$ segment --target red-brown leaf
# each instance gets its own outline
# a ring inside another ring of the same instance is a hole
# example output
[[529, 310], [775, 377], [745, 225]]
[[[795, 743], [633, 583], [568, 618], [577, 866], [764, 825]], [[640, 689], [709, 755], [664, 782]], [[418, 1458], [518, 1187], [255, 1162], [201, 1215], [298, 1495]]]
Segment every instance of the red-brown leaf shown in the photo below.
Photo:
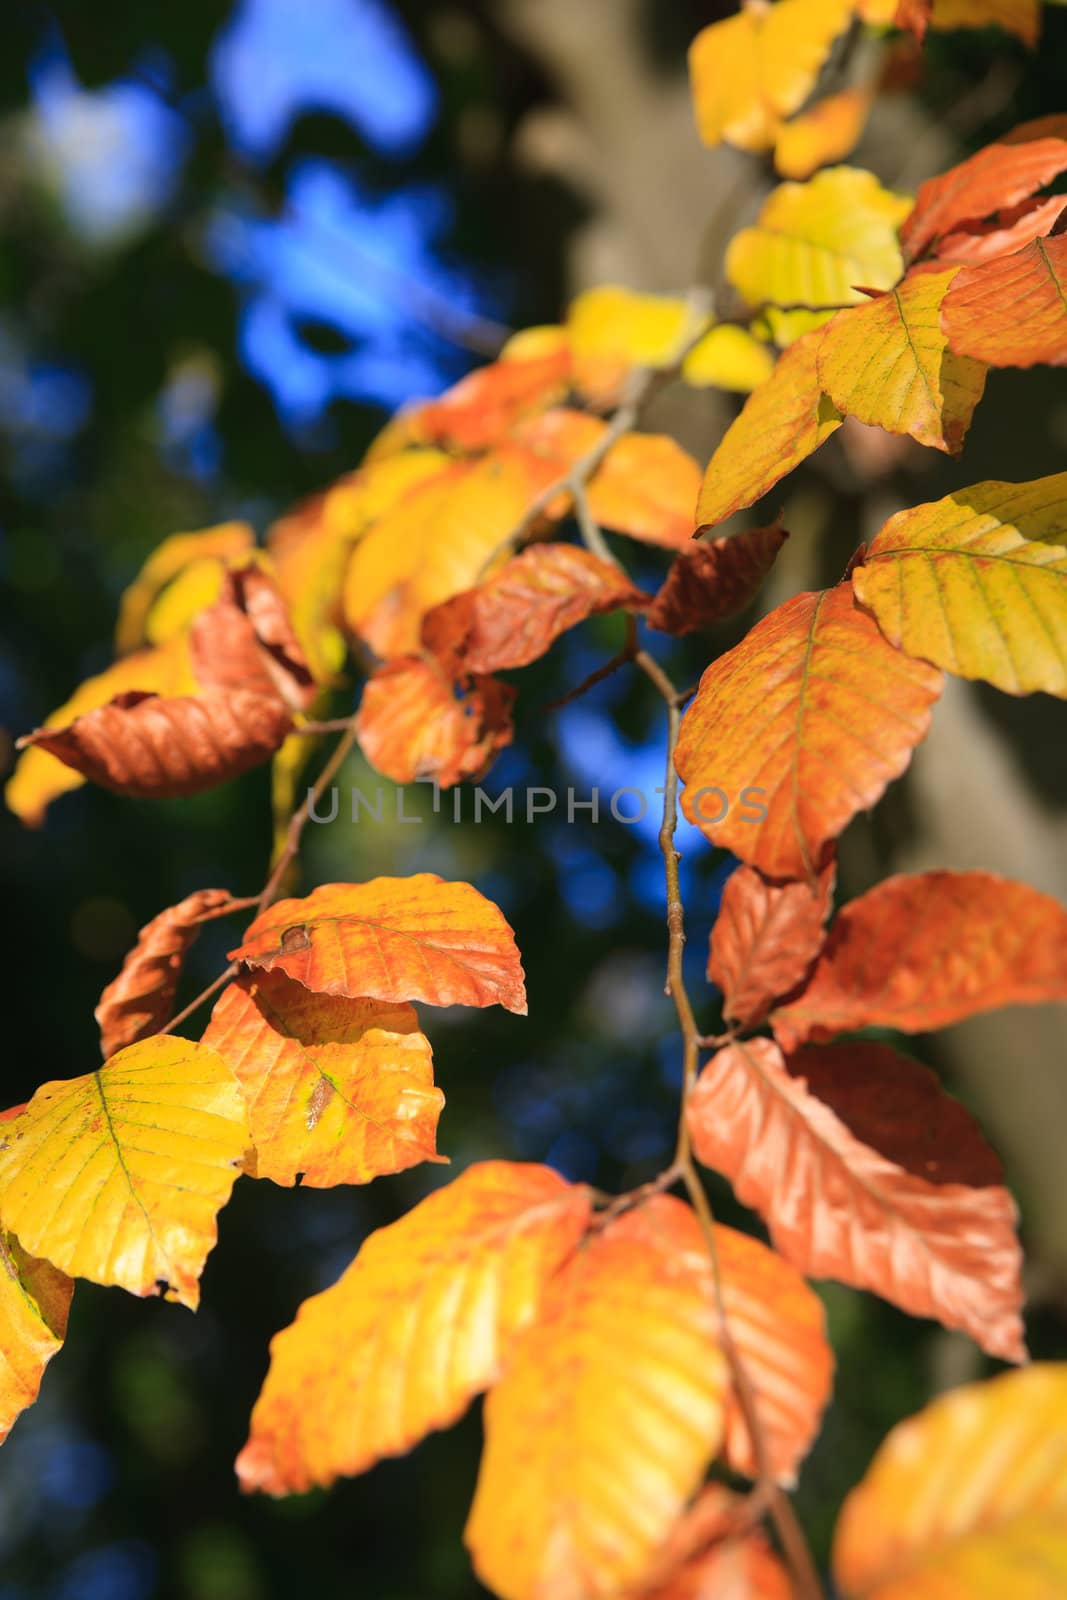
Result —
[[1067, 168], [1067, 115], [1054, 115], [1026, 123], [940, 175], [924, 182], [918, 190], [915, 206], [901, 227], [901, 237], [909, 259], [917, 259], [938, 237], [949, 233], [964, 223], [980, 220], [1029, 197]]
[[1067, 197], [1058, 195], [1047, 199], [1026, 200], [1001, 212], [992, 220], [960, 228], [936, 241], [936, 258], [941, 261], [975, 264], [1017, 251], [1034, 239], [1046, 237], [1053, 229], [1067, 206]]
[[1016, 253], [960, 270], [942, 304], [942, 326], [952, 351], [999, 366], [1067, 365], [1067, 234], [1048, 238], [1037, 238]]
[[419, 407], [405, 419], [414, 438], [470, 451], [487, 448], [505, 437], [524, 417], [535, 415], [565, 394], [571, 369], [571, 350], [563, 343], [547, 353], [526, 359], [504, 358], [469, 374], [438, 400]]
[[662, 1549], [648, 1581], [634, 1600], [795, 1600], [787, 1573], [755, 1524], [759, 1516], [743, 1497], [716, 1483], [707, 1485], [674, 1530]]
[[809, 973], [823, 943], [823, 927], [830, 909], [835, 869], [832, 861], [821, 871], [815, 891], [806, 881], [772, 883], [751, 867], [741, 866], [728, 879], [711, 937], [707, 977], [723, 991], [725, 1016], [750, 1027], [762, 1020], [775, 999], [791, 993]]
[[678, 636], [729, 618], [751, 603], [789, 534], [778, 522], [766, 527], [750, 529], [733, 536], [697, 542], [678, 554], [645, 616], [649, 626]]
[[777, 1037], [787, 1051], [808, 1040], [827, 1040], [840, 1033], [876, 1024], [914, 1033], [935, 1029], [976, 1013], [1007, 1005], [1067, 1001], [1067, 912], [1055, 900], [1025, 885], [980, 872], [936, 872], [891, 877], [838, 913], [807, 989], [772, 1017]]
[[515, 557], [485, 583], [435, 607], [422, 621], [423, 646], [441, 658], [451, 672], [487, 673], [524, 666], [541, 656], [561, 634], [591, 616], [624, 607], [637, 608], [646, 605], [649, 598], [632, 584], [621, 569], [577, 545], [554, 543], [536, 544]]
[[101, 1051], [106, 1060], [125, 1046], [159, 1030], [170, 1015], [186, 953], [197, 936], [204, 915], [226, 905], [231, 899], [229, 891], [218, 889], [199, 890], [159, 914], [141, 929], [136, 943], [126, 956], [120, 974], [104, 989], [94, 1014], [101, 1032]]
[[296, 637], [285, 600], [272, 579], [255, 565], [228, 572], [220, 600], [197, 616], [190, 633], [190, 657], [195, 676], [204, 689], [239, 690], [280, 698], [292, 709], [307, 709], [318, 692], [302, 648]]
[[215, 690], [195, 696], [170, 698], [131, 690], [62, 728], [40, 729], [19, 741], [19, 747], [38, 745], [92, 781], [122, 794], [145, 798], [188, 796], [223, 783], [270, 758], [292, 728], [290, 713], [280, 698], [237, 690], [230, 692]]
[[364, 755], [377, 770], [400, 784], [431, 778], [444, 788], [483, 774], [496, 752], [511, 742], [513, 731], [511, 712], [515, 689], [488, 676], [476, 676], [469, 683], [455, 684], [436, 661], [405, 656], [384, 664], [366, 684], [355, 724]]
[[772, 1041], [759, 1038], [720, 1050], [703, 1070], [690, 1103], [689, 1128], [697, 1158], [729, 1177], [740, 1199], [763, 1215], [775, 1246], [799, 1271], [872, 1290], [908, 1311], [966, 1331], [989, 1353], [1009, 1360], [1022, 1360], [1020, 1250], [1014, 1233], [1015, 1210], [995, 1156], [962, 1106], [945, 1095], [931, 1072], [884, 1045], [866, 1042], [808, 1048], [787, 1063]]

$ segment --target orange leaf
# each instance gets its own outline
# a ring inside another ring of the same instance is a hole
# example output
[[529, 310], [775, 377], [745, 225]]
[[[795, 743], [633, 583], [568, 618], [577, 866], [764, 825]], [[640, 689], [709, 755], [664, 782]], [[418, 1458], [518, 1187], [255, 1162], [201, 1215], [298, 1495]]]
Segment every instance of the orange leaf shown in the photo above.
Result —
[[245, 1111], [233, 1074], [213, 1049], [179, 1038], [158, 1035], [126, 1047], [92, 1075], [42, 1084], [21, 1114], [0, 1127], [0, 1221], [27, 1250], [73, 1276], [122, 1287], [141, 1297], [161, 1292], [195, 1310], [202, 1266], [217, 1237], [216, 1215], [229, 1198], [247, 1142]]
[[808, 974], [824, 941], [823, 927], [830, 909], [835, 869], [832, 862], [821, 872], [815, 892], [806, 881], [772, 884], [751, 868], [742, 865], [728, 879], [712, 931], [707, 976], [724, 994], [724, 1014], [749, 1028], [761, 1021], [776, 998], [791, 993]]
[[961, 270], [946, 295], [942, 309], [942, 325], [950, 348], [962, 358], [971, 356], [995, 366], [1067, 365], [1067, 234], [1048, 238], [1037, 238], [1016, 253]]
[[816, 355], [820, 385], [839, 411], [892, 433], [907, 434], [926, 445], [957, 455], [985, 385], [985, 365], [951, 349], [941, 326], [941, 307], [960, 269], [953, 266], [944, 271], [915, 273], [905, 277], [898, 287], [864, 305], [838, 313], [825, 328]]
[[731, 617], [751, 604], [789, 533], [777, 522], [766, 527], [750, 529], [735, 535], [691, 544], [675, 558], [665, 580], [644, 617], [652, 628], [678, 636]]
[[962, 226], [938, 239], [935, 252], [937, 259], [942, 261], [974, 264], [1013, 253], [1035, 239], [1046, 237], [1054, 228], [1067, 206], [1067, 197], [1057, 195], [1049, 199], [1024, 200], [1014, 207], [998, 212], [994, 219]]
[[847, 0], [779, 0], [775, 5], [749, 0], [737, 14], [705, 27], [690, 46], [689, 60], [692, 94], [698, 130], [703, 143], [714, 146], [723, 140], [746, 150], [760, 151], [772, 148], [781, 119], [797, 109], [807, 98], [836, 38], [848, 27], [851, 8]]
[[864, 131], [872, 104], [871, 90], [861, 87], [848, 89], [826, 97], [784, 125], [778, 135], [774, 158], [776, 171], [783, 177], [796, 180], [808, 179], [819, 167], [844, 159], [853, 151]]
[[513, 735], [511, 708], [516, 694], [513, 688], [487, 676], [476, 676], [469, 684], [455, 685], [436, 661], [406, 655], [386, 663], [366, 682], [355, 726], [361, 747], [371, 765], [397, 783], [405, 784], [420, 779], [433, 779], [444, 788], [483, 774], [496, 752], [510, 743]]
[[125, 1046], [159, 1030], [170, 1016], [186, 953], [197, 936], [205, 914], [224, 906], [232, 899], [228, 890], [207, 889], [194, 892], [176, 905], [167, 908], [141, 929], [136, 943], [125, 957], [121, 971], [102, 993], [94, 1014], [101, 1033], [101, 1051], [106, 1059]]
[[832, 1560], [836, 1586], [844, 1600], [1061, 1600], [1067, 1575], [1067, 1366], [1043, 1363], [950, 1391], [890, 1431], [859, 1485], [846, 1498], [835, 1534]]
[[512, 931], [498, 908], [467, 883], [448, 883], [431, 872], [402, 879], [382, 877], [360, 884], [327, 884], [302, 899], [282, 899], [256, 918], [230, 957], [266, 971], [279, 970], [317, 992], [392, 1001], [420, 1000], [442, 1006], [460, 1004], [482, 1006], [498, 1003], [519, 1014], [527, 1012], [522, 970]]
[[794, 1592], [787, 1574], [759, 1530], [752, 1527], [753, 1516], [744, 1499], [717, 1483], [704, 1488], [691, 1508], [679, 1522], [657, 1558], [652, 1579], [634, 1600], [794, 1600]]
[[36, 1400], [45, 1368], [65, 1339], [73, 1281], [47, 1262], [28, 1255], [13, 1236], [0, 1232], [0, 1443], [6, 1438], [17, 1416]]
[[253, 692], [213, 690], [196, 696], [171, 698], [135, 691], [120, 694], [100, 709], [88, 712], [66, 727], [40, 729], [18, 741], [19, 747], [40, 748], [55, 756], [91, 781], [119, 793], [142, 798], [185, 796], [222, 784], [268, 759], [281, 744], [293, 725], [283, 701]]
[[383, 1457], [403, 1454], [428, 1433], [457, 1421], [472, 1398], [496, 1380], [520, 1333], [538, 1316], [546, 1284], [578, 1243], [589, 1221], [590, 1194], [544, 1167], [495, 1161], [477, 1164], [415, 1206], [399, 1221], [371, 1234], [337, 1284], [304, 1302], [294, 1322], [272, 1339], [270, 1370], [252, 1415], [250, 1436], [236, 1463], [242, 1488], [280, 1495], [364, 1471]]
[[466, 1535], [478, 1577], [504, 1600], [597, 1600], [643, 1581], [674, 1522], [700, 1483], [722, 1435], [727, 1368], [717, 1346], [709, 1261], [692, 1214], [681, 1201], [660, 1195], [595, 1231], [547, 1286], [537, 1320], [516, 1345], [484, 1408], [485, 1448]]
[[820, 388], [815, 357], [822, 330], [818, 330], [798, 340], [779, 359], [771, 377], [755, 389], [719, 444], [705, 473], [696, 508], [697, 532], [716, 525], [735, 512], [752, 505], [816, 449], [839, 427], [843, 417]]
[[739, 1199], [755, 1208], [766, 1221], [774, 1245], [800, 1272], [872, 1290], [907, 1311], [966, 1331], [989, 1353], [1011, 1361], [1025, 1359], [1019, 1314], [1021, 1254], [1014, 1232], [1015, 1210], [995, 1156], [964, 1108], [944, 1094], [933, 1073], [884, 1045], [866, 1042], [807, 1048], [787, 1062], [772, 1041], [760, 1038], [721, 1049], [702, 1071], [690, 1102], [689, 1128], [697, 1158], [731, 1179]]
[[307, 709], [318, 691], [302, 648], [296, 637], [285, 601], [272, 578], [253, 565], [228, 572], [219, 602], [199, 614], [191, 628], [189, 642], [191, 665], [199, 683], [206, 689], [245, 690], [270, 697], [280, 696], [291, 709]]
[[496, 361], [469, 374], [438, 400], [420, 406], [403, 418], [419, 439], [467, 452], [481, 450], [502, 441], [522, 419], [537, 414], [562, 399], [570, 383], [571, 357], [569, 347], [562, 342], [553, 349], [526, 357], [517, 355]]
[[622, 534], [663, 548], [685, 548], [695, 532], [695, 509], [701, 483], [701, 470], [693, 458], [669, 436], [627, 433], [612, 448], [589, 484], [587, 495], [590, 511], [597, 522]]
[[848, 582], [828, 591], [798, 595], [762, 619], [738, 646], [711, 663], [683, 719], [675, 760], [685, 787], [681, 800], [684, 812], [718, 847], [727, 848], [769, 877], [811, 877], [826, 861], [826, 848], [859, 810], [872, 807], [890, 781], [906, 770], [913, 748], [925, 737], [943, 680], [939, 671], [896, 651], [853, 601]]
[[279, 972], [241, 977], [222, 993], [203, 1038], [234, 1071], [247, 1105], [254, 1153], [250, 1173], [290, 1187], [299, 1177], [313, 1188], [366, 1181], [436, 1159], [435, 1129], [445, 1097], [434, 1087], [431, 1051], [412, 1006], [316, 994]]
[[621, 569], [581, 547], [567, 544], [536, 544], [518, 554], [482, 585], [454, 597], [424, 616], [422, 628], [422, 645], [440, 658], [448, 671], [482, 673], [524, 666], [541, 656], [560, 635], [589, 617], [624, 607], [637, 608], [648, 604], [648, 596], [634, 586]]
[[839, 911], [809, 985], [798, 998], [775, 1013], [774, 1030], [787, 1050], [808, 1039], [825, 1040], [847, 1031], [878, 1024], [908, 1032], [927, 1032], [982, 1011], [1013, 1004], [1036, 1004], [1067, 999], [1067, 912], [1055, 900], [1027, 886], [984, 873], [941, 871], [889, 878]]
[[901, 239], [911, 260], [924, 254], [935, 240], [964, 224], [980, 220], [1029, 197], [1067, 168], [1067, 115], [1056, 115], [1025, 123], [952, 168], [920, 185], [914, 208], [901, 227]]

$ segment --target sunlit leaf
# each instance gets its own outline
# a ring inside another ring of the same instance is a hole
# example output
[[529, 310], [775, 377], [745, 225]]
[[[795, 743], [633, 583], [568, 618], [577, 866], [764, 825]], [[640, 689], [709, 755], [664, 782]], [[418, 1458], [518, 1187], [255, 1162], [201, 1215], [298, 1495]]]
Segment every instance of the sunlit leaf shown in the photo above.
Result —
[[1008, 693], [1024, 694], [1039, 690], [1067, 697], [1067, 472], [1026, 483], [984, 482], [898, 513], [884, 524], [851, 577], [858, 599], [874, 614], [885, 637], [911, 655], [921, 656], [965, 678], [985, 679]]
[[693, 543], [677, 555], [662, 586], [644, 617], [654, 629], [679, 635], [731, 617], [752, 602], [789, 533], [776, 522], [768, 527], [750, 529], [733, 536]]
[[174, 534], [163, 540], [146, 560], [137, 576], [122, 594], [115, 639], [116, 654], [125, 655], [147, 642], [146, 623], [150, 611], [166, 587], [191, 565], [209, 562], [215, 566], [219, 583], [226, 563], [246, 557], [255, 545], [254, 531], [244, 522], [228, 522], [196, 532]]
[[685, 299], [640, 293], [615, 285], [605, 285], [582, 292], [571, 304], [567, 314], [566, 329], [573, 355], [575, 384], [593, 405], [606, 409], [618, 402], [630, 373], [636, 368], [658, 368], [673, 365], [699, 327], [699, 321]]
[[403, 655], [381, 666], [365, 684], [355, 725], [363, 754], [374, 768], [399, 784], [433, 778], [442, 788], [482, 775], [499, 750], [511, 743], [513, 732], [511, 710], [515, 695], [514, 688], [486, 675], [457, 684], [435, 659]]
[[910, 201], [883, 188], [870, 172], [842, 165], [822, 171], [806, 183], [784, 183], [774, 190], [764, 203], [757, 224], [736, 234], [726, 253], [726, 275], [751, 308], [768, 307], [769, 322], [779, 342], [786, 343], [826, 319], [828, 313], [774, 309], [791, 307], [834, 308], [863, 302], [862, 288], [889, 290], [904, 270], [896, 228], [909, 211]]
[[963, 225], [938, 239], [935, 252], [937, 259], [945, 262], [974, 263], [990, 261], [999, 256], [1010, 255], [1035, 239], [1044, 238], [1053, 230], [1067, 206], [1067, 196], [1057, 195], [1047, 199], [1025, 200], [1012, 207], [997, 212], [993, 218]]
[[294, 1322], [272, 1340], [270, 1370], [252, 1416], [250, 1436], [236, 1463], [243, 1489], [285, 1494], [363, 1471], [383, 1457], [404, 1453], [426, 1434], [458, 1420], [474, 1397], [497, 1379], [519, 1335], [539, 1313], [547, 1282], [577, 1246], [590, 1218], [590, 1193], [544, 1167], [495, 1161], [476, 1165], [414, 1207], [398, 1222], [372, 1233], [337, 1284], [304, 1302]]
[[125, 958], [120, 973], [103, 991], [94, 1013], [101, 1035], [101, 1051], [105, 1058], [162, 1027], [171, 1015], [186, 953], [195, 940], [204, 915], [227, 905], [231, 898], [229, 891], [218, 889], [199, 890], [161, 912], [140, 930], [136, 943]]
[[730, 1179], [739, 1198], [763, 1216], [775, 1247], [799, 1272], [872, 1290], [914, 1315], [927, 1316], [969, 1333], [989, 1353], [1011, 1361], [1025, 1358], [1021, 1329], [1021, 1253], [1015, 1235], [1015, 1210], [995, 1156], [966, 1111], [942, 1091], [933, 1073], [884, 1045], [866, 1042], [810, 1047], [787, 1061], [772, 1041], [760, 1038], [722, 1048], [704, 1068], [690, 1102], [689, 1126], [697, 1158]]
[[860, 1483], [847, 1497], [836, 1529], [832, 1559], [835, 1582], [843, 1600], [1058, 1600], [1067, 1590], [1067, 1365], [1045, 1363], [951, 1390], [891, 1430]]
[[695, 387], [712, 386], [739, 393], [749, 393], [770, 377], [774, 367], [774, 354], [771, 348], [745, 328], [725, 323], [713, 327], [690, 351], [683, 361], [682, 376], [687, 383]]
[[739, 645], [710, 664], [683, 719], [675, 764], [686, 787], [681, 797], [684, 812], [717, 846], [728, 849], [769, 877], [811, 878], [825, 864], [826, 848], [858, 811], [873, 806], [889, 782], [906, 770], [913, 748], [925, 737], [943, 679], [938, 671], [893, 649], [853, 600], [847, 582], [831, 590], [798, 595], [762, 619]]
[[469, 374], [438, 400], [420, 406], [405, 419], [420, 441], [469, 451], [487, 448], [502, 440], [522, 418], [535, 415], [563, 398], [570, 383], [572, 359], [569, 347], [562, 343], [534, 352], [520, 347], [505, 351], [503, 358]]
[[444, 1098], [433, 1082], [432, 1053], [412, 1006], [314, 993], [280, 972], [239, 977], [220, 997], [203, 1038], [234, 1071], [246, 1102], [253, 1153], [248, 1166], [251, 1175], [291, 1186], [299, 1178], [312, 1187], [362, 1182], [436, 1159], [435, 1130]]
[[774, 1014], [775, 1032], [788, 1050], [804, 1040], [826, 1040], [839, 1033], [877, 1024], [910, 1032], [926, 1032], [982, 1011], [1008, 1005], [1067, 1000], [1067, 912], [1057, 901], [1028, 886], [985, 873], [937, 871], [889, 878], [840, 910], [808, 986], [800, 996]]
[[658, 1555], [652, 1576], [634, 1600], [794, 1600], [793, 1588], [785, 1570], [754, 1522], [752, 1511], [744, 1499], [720, 1484], [708, 1484], [673, 1531]]
[[750, 867], [738, 867], [727, 882], [712, 931], [707, 976], [722, 991], [725, 1016], [751, 1027], [763, 1019], [774, 1000], [790, 993], [806, 978], [823, 944], [824, 925], [830, 910], [834, 877], [833, 862], [824, 869], [814, 890], [806, 881], [771, 883]]
[[264, 971], [280, 970], [316, 992], [393, 1001], [420, 1000], [436, 1005], [500, 1005], [524, 1015], [526, 1010], [522, 970], [512, 931], [498, 908], [467, 883], [447, 882], [431, 872], [400, 879], [381, 877], [366, 883], [324, 885], [303, 899], [280, 900], [256, 919], [230, 957]]
[[229, 571], [218, 601], [196, 616], [189, 635], [190, 659], [195, 678], [205, 689], [256, 693], [269, 698], [278, 697], [292, 710], [307, 710], [318, 691], [283, 597], [272, 578], [253, 565]]
[[72, 1280], [47, 1262], [29, 1256], [14, 1237], [0, 1232], [0, 1443], [5, 1439], [18, 1415], [36, 1400], [45, 1367], [64, 1342], [73, 1287]]
[[699, 136], [707, 145], [715, 145], [724, 140], [746, 150], [760, 151], [772, 148], [781, 121], [806, 100], [834, 42], [848, 25], [852, 9], [846, 0], [779, 0], [773, 5], [748, 2], [737, 14], [705, 27], [690, 46], [689, 61], [692, 94]]
[[650, 544], [675, 549], [686, 548], [695, 531], [695, 510], [701, 482], [701, 470], [692, 456], [667, 435], [627, 433], [613, 446], [588, 487], [588, 504], [594, 519], [605, 527]]
[[785, 124], [778, 134], [774, 155], [775, 169], [784, 179], [807, 180], [822, 166], [842, 160], [852, 152], [862, 136], [870, 111], [873, 97], [868, 89], [857, 86], [826, 97]]
[[770, 378], [753, 392], [715, 450], [704, 477], [696, 508], [698, 531], [714, 526], [736, 511], [751, 506], [815, 450], [841, 425], [841, 414], [820, 388], [816, 360], [821, 331], [800, 339], [780, 357]]
[[949, 267], [945, 272], [924, 272], [907, 276], [898, 287], [864, 305], [838, 313], [825, 328], [816, 353], [819, 383], [837, 409], [868, 425], [903, 434], [948, 453], [958, 453], [985, 384], [986, 369], [982, 363], [952, 350], [941, 326], [941, 306], [961, 268]]
[[158, 1035], [127, 1047], [91, 1075], [42, 1084], [19, 1117], [0, 1125], [0, 1221], [31, 1254], [45, 1258], [65, 1273], [145, 1295], [161, 1292], [194, 1309], [199, 1301], [199, 1275], [216, 1238], [216, 1215], [229, 1198], [248, 1141], [245, 1111], [235, 1077], [214, 1050], [180, 1038]]
[[1017, 252], [961, 270], [951, 286], [942, 306], [942, 325], [950, 348], [964, 357], [974, 357], [995, 366], [1067, 365], [1067, 234], [1049, 238], [1037, 238]]
[[503, 1600], [598, 1600], [642, 1581], [673, 1524], [698, 1486], [722, 1436], [727, 1374], [717, 1343], [708, 1258], [687, 1206], [661, 1195], [621, 1215], [587, 1239], [547, 1287], [537, 1321], [517, 1344], [485, 1407], [485, 1449], [466, 1534], [477, 1575]]

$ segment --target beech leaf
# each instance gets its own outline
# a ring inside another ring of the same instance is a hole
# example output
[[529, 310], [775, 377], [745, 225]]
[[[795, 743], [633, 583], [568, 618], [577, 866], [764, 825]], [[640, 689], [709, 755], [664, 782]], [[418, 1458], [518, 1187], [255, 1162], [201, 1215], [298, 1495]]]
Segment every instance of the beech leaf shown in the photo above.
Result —
[[64, 1342], [73, 1287], [72, 1280], [48, 1262], [28, 1256], [14, 1236], [0, 1232], [0, 1443], [5, 1439], [18, 1415], [36, 1400], [46, 1365]]
[[949, 289], [942, 307], [942, 325], [950, 348], [962, 358], [972, 357], [995, 366], [1067, 365], [1067, 235], [1035, 239], [1020, 251], [962, 270]]
[[707, 976], [723, 992], [725, 1016], [749, 1028], [762, 1020], [775, 999], [790, 993], [807, 977], [823, 944], [825, 922], [830, 910], [835, 869], [832, 861], [821, 872], [815, 890], [806, 881], [772, 883], [750, 867], [742, 866], [733, 872], [726, 884], [711, 936]]
[[644, 618], [650, 627], [678, 636], [729, 618], [751, 604], [789, 534], [777, 522], [769, 526], [750, 529], [736, 535], [698, 542], [679, 552]]
[[317, 992], [397, 1002], [419, 1000], [438, 1006], [499, 1004], [522, 1015], [527, 1011], [522, 969], [512, 930], [497, 907], [466, 882], [447, 882], [431, 872], [403, 878], [380, 877], [362, 884], [327, 884], [302, 899], [280, 900], [256, 918], [229, 957], [264, 971], [279, 970]]
[[355, 725], [360, 745], [372, 767], [400, 784], [431, 778], [443, 788], [482, 774], [500, 749], [511, 743], [513, 732], [511, 712], [515, 689], [488, 676], [475, 676], [470, 682], [454, 683], [436, 660], [404, 655], [378, 668], [365, 685]]

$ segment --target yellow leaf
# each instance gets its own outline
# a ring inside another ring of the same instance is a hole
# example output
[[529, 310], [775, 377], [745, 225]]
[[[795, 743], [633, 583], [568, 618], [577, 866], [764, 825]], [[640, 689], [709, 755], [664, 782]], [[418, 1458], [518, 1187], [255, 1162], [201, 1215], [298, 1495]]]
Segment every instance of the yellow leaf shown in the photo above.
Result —
[[13, 1236], [0, 1233], [0, 1443], [4, 1440], [17, 1416], [36, 1399], [45, 1367], [64, 1341], [73, 1286], [71, 1279], [46, 1262], [29, 1256]]
[[698, 532], [717, 525], [734, 512], [754, 504], [783, 477], [820, 446], [841, 425], [841, 415], [821, 389], [817, 373], [816, 356], [821, 333], [817, 331], [801, 339], [780, 357], [770, 377], [754, 391], [720, 442], [705, 473], [696, 508]]
[[772, 148], [782, 119], [798, 108], [809, 95], [834, 42], [848, 25], [852, 9], [848, 0], [747, 0], [736, 15], [709, 25], [694, 40], [689, 53], [690, 80], [698, 131], [703, 142], [713, 146], [724, 140], [745, 150], [762, 151]]
[[[134, 690], [177, 696], [193, 693], [197, 687], [189, 663], [186, 641], [176, 637], [164, 646], [143, 650], [121, 658], [104, 672], [85, 681], [65, 703], [50, 714], [43, 726], [50, 729], [67, 727], [78, 718], [107, 704], [117, 695]], [[48, 805], [61, 794], [81, 786], [86, 780], [83, 775], [43, 749], [32, 746], [22, 753], [4, 791], [7, 805], [28, 826], [41, 826]]]
[[436, 1158], [435, 1129], [445, 1097], [433, 1085], [432, 1052], [411, 1006], [316, 994], [281, 973], [241, 977], [221, 994], [203, 1039], [235, 1072], [247, 1105], [253, 1152], [250, 1173], [290, 1187], [301, 1173], [305, 1184], [316, 1187], [365, 1182]]
[[934, 0], [929, 26], [940, 31], [949, 31], [959, 29], [997, 27], [1015, 35], [1031, 48], [1036, 45], [1041, 31], [1041, 13], [1040, 0]]
[[499, 451], [479, 460], [456, 462], [422, 482], [375, 522], [352, 552], [345, 578], [344, 611], [347, 624], [382, 658], [418, 652], [421, 619], [427, 610], [478, 582], [491, 558], [520, 523], [536, 491], [529, 460], [518, 452]]
[[780, 130], [775, 148], [775, 169], [783, 178], [806, 180], [820, 167], [843, 159], [851, 153], [861, 138], [869, 116], [873, 98], [869, 89], [851, 88], [827, 97], [795, 117]]
[[1041, 691], [1067, 698], [1067, 476], [1067, 471], [1027, 483], [984, 482], [897, 514], [884, 524], [852, 578], [860, 602], [872, 612], [886, 637], [910, 655], [925, 658], [962, 677], [985, 680], [1011, 694]]
[[680, 356], [689, 338], [698, 330], [699, 319], [684, 299], [638, 293], [612, 284], [584, 291], [569, 307], [566, 327], [570, 338], [576, 386], [596, 405], [608, 407], [618, 399], [628, 373], [636, 368], [658, 368], [672, 365]]
[[192, 563], [208, 559], [223, 563], [245, 557], [255, 544], [254, 531], [245, 523], [229, 522], [196, 532], [175, 534], [163, 540], [146, 560], [137, 576], [121, 596], [115, 642], [116, 654], [123, 655], [136, 649], [148, 640], [145, 624], [150, 610], [164, 588]]
[[337, 1284], [303, 1303], [294, 1322], [271, 1341], [271, 1367], [252, 1415], [250, 1437], [236, 1463], [242, 1487], [281, 1495], [364, 1471], [383, 1457], [403, 1454], [429, 1432], [449, 1425], [462, 1415], [472, 1398], [496, 1380], [517, 1336], [537, 1317], [546, 1285], [577, 1244], [589, 1222], [590, 1194], [544, 1167], [495, 1161], [476, 1165], [414, 1207], [396, 1223], [372, 1233]]
[[247, 1142], [245, 1111], [234, 1076], [213, 1049], [179, 1038], [157, 1035], [126, 1047], [91, 1075], [43, 1084], [20, 1115], [0, 1127], [0, 1222], [31, 1252], [71, 1275], [149, 1295], [160, 1292], [194, 1309], [199, 1301], [199, 1275], [216, 1238], [216, 1214], [229, 1198]]
[[807, 183], [785, 183], [776, 188], [765, 202], [757, 224], [736, 234], [726, 253], [726, 276], [751, 307], [767, 307], [768, 321], [779, 343], [791, 343], [799, 334], [826, 321], [827, 312], [777, 309], [790, 307], [835, 308], [863, 302], [859, 288], [890, 289], [904, 271], [896, 228], [912, 207], [910, 200], [884, 189], [870, 172], [842, 165], [819, 173]]
[[950, 1391], [891, 1431], [860, 1484], [846, 1499], [836, 1531], [833, 1550], [833, 1573], [844, 1600], [1060, 1600], [1067, 1591], [1067, 1365], [1044, 1363]]
[[672, 1197], [658, 1196], [591, 1234], [547, 1288], [538, 1319], [518, 1344], [484, 1408], [485, 1450], [465, 1536], [480, 1580], [505, 1600], [594, 1600], [621, 1593], [650, 1574], [659, 1549], [701, 1481], [722, 1437], [727, 1374], [720, 1348], [706, 1252], [690, 1208]]
[[728, 324], [714, 326], [693, 348], [683, 362], [682, 375], [685, 381], [693, 387], [711, 386], [747, 394], [768, 378], [774, 370], [774, 352], [746, 329]]
[[986, 372], [984, 363], [951, 352], [940, 322], [941, 304], [959, 267], [941, 271], [908, 275], [896, 289], [853, 309], [838, 313], [824, 329], [817, 351], [817, 371], [821, 387], [840, 411], [893, 433], [908, 434], [925, 445], [958, 455], [976, 406], [984, 391]]

